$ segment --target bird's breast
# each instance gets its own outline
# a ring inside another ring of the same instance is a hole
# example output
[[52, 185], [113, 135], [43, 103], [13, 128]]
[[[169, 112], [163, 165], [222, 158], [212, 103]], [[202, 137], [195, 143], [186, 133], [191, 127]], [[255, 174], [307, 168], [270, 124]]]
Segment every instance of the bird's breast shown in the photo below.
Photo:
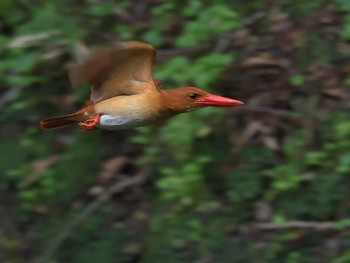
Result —
[[155, 102], [157, 102], [156, 98], [149, 99], [146, 95], [140, 94], [141, 95], [121, 96], [113, 98], [100, 102], [94, 106], [96, 114], [101, 114], [100, 121], [98, 127], [102, 129], [111, 130], [115, 130], [132, 128], [149, 124], [159, 121], [168, 117], [161, 113], [160, 109]]

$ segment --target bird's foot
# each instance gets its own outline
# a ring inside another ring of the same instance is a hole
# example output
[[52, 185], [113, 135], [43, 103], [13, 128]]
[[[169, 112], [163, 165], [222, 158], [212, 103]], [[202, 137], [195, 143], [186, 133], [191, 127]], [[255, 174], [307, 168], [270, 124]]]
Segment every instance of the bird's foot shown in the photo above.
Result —
[[78, 122], [78, 125], [85, 131], [91, 131], [97, 129], [97, 124], [98, 126], [101, 116], [101, 114], [99, 114], [94, 117], [90, 118], [89, 117], [86, 121], [82, 122]]

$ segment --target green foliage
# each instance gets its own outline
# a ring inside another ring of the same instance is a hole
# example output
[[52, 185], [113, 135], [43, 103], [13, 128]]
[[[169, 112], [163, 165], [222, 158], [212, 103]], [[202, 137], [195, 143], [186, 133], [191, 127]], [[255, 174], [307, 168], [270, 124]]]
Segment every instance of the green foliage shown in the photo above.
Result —
[[[176, 117], [176, 121], [170, 122], [161, 129], [157, 138], [153, 137], [152, 140], [156, 140], [158, 144], [149, 145], [149, 140], [143, 140], [146, 134], [151, 137], [152, 133], [146, 128], [140, 129], [140, 134], [133, 138], [134, 142], [148, 145], [146, 151], [145, 158], [139, 161], [146, 163], [153, 162], [158, 168], [158, 172], [163, 176], [155, 183], [161, 192], [160, 198], [172, 202], [179, 209], [198, 205], [198, 201], [204, 198], [207, 193], [207, 187], [205, 183], [205, 167], [210, 162], [212, 157], [198, 153], [195, 146], [195, 139], [199, 140], [207, 137], [211, 130], [210, 124], [213, 125], [221, 120], [218, 110], [208, 109], [206, 111], [201, 111], [191, 114], [186, 114]], [[209, 123], [204, 122], [210, 116], [217, 121]], [[172, 166], [164, 165], [164, 163], [172, 163]], [[173, 153], [170, 155], [166, 154], [169, 150]], [[157, 145], [160, 143], [164, 146], [161, 148]]]
[[349, 1], [343, 0], [336, 0], [336, 4], [337, 3], [340, 10], [346, 14], [345, 16], [345, 20], [341, 34], [342, 38], [345, 40], [349, 40], [350, 38], [350, 6]]
[[303, 86], [305, 82], [304, 76], [301, 75], [301, 74], [298, 74], [294, 75], [291, 79], [291, 83], [296, 86]]
[[345, 19], [345, 24], [341, 35], [344, 40], [349, 40], [350, 38], [350, 14], [348, 14]]
[[157, 186], [163, 193], [162, 197], [166, 200], [172, 201], [176, 202], [178, 206], [187, 206], [192, 205], [198, 201], [203, 195], [206, 191], [206, 185], [203, 179], [203, 173], [204, 165], [209, 161], [209, 157], [205, 156], [197, 156], [192, 158], [191, 163], [179, 164], [181, 168], [169, 167], [161, 167], [159, 171], [164, 177], [157, 181]]
[[162, 78], [167, 77], [174, 81], [176, 83], [183, 85], [191, 78], [194, 77], [188, 72], [188, 68], [190, 65], [190, 61], [185, 57], [179, 56], [174, 58], [167, 62], [166, 67], [165, 65], [161, 71], [156, 72], [156, 77], [162, 79]]
[[228, 179], [227, 192], [228, 196], [231, 201], [235, 203], [239, 203], [251, 200], [255, 198], [261, 194], [262, 184], [261, 172], [264, 167], [269, 167], [272, 163], [274, 156], [272, 152], [265, 150], [256, 150], [249, 148], [242, 152], [242, 155], [238, 158], [244, 160], [244, 164], [233, 172], [230, 175]]
[[[232, 9], [228, 9], [227, 6], [220, 4], [216, 4], [197, 13], [198, 18], [194, 21], [187, 23], [182, 36], [177, 39], [176, 44], [181, 47], [185, 46], [196, 45], [200, 44], [209, 40], [210, 37], [216, 34], [239, 28], [241, 25], [237, 14]], [[190, 16], [194, 13], [190, 10], [185, 13]]]
[[335, 0], [335, 4], [336, 3], [338, 7], [341, 11], [350, 12], [350, 5], [348, 1], [344, 0]]
[[334, 263], [346, 263], [350, 261], [350, 253], [348, 252], [345, 253], [333, 261], [331, 262]]
[[[308, 151], [302, 134], [298, 132], [292, 136], [284, 151], [285, 155], [285, 159], [284, 163], [273, 168], [264, 171], [264, 175], [272, 179], [270, 189], [266, 194], [267, 200], [275, 200], [279, 211], [282, 215], [293, 216], [308, 216], [324, 220], [331, 217], [337, 210], [337, 204], [345, 193], [348, 180], [347, 176], [350, 172], [350, 158], [348, 152], [349, 143], [347, 139], [350, 134], [350, 126], [345, 113], [334, 113], [334, 114], [324, 121], [324, 126], [329, 128], [323, 135], [323, 143], [320, 149], [316, 151]], [[297, 195], [301, 188], [305, 193], [302, 195]], [[308, 205], [312, 201], [312, 208]], [[290, 196], [294, 196], [293, 200]], [[317, 172], [313, 171], [315, 168]]]
[[197, 86], [204, 88], [208, 88], [213, 81], [218, 78], [220, 73], [233, 61], [233, 54], [214, 54], [209, 54], [200, 58], [195, 61], [190, 61], [189, 59], [180, 56], [173, 59], [166, 63], [163, 68], [156, 73], [156, 76], [161, 79], [165, 79], [166, 78], [172, 80], [179, 85], [184, 85], [190, 81], [194, 82]]
[[157, 6], [152, 9], [152, 13], [154, 14], [155, 18], [152, 22], [152, 30], [146, 32], [143, 36], [144, 40], [153, 44], [157, 46], [163, 44], [165, 40], [164, 39], [164, 34], [166, 33], [168, 24], [175, 16], [176, 6], [176, 2], [174, 1], [168, 1], [160, 5]]
[[306, 15], [310, 13], [312, 11], [318, 8], [328, 2], [328, 0], [317, 0], [305, 2], [301, 1], [283, 0], [281, 2], [285, 7], [285, 8], [291, 12], [296, 15]]
[[[224, 263], [233, 262], [240, 262], [244, 259], [253, 260], [253, 258], [248, 243], [231, 236], [231, 237], [226, 236], [225, 232], [230, 223], [227, 219], [228, 214], [212, 213], [205, 213], [206, 220], [203, 220], [203, 216], [197, 213], [193, 213], [182, 214], [182, 220], [180, 221], [167, 215], [164, 211], [160, 211], [155, 217], [151, 228], [152, 232], [146, 241], [146, 255], [142, 262], [192, 262], [196, 258], [212, 258]], [[187, 250], [190, 249], [192, 253], [188, 254]], [[173, 255], [171, 258], [168, 258], [169, 253]]]
[[165, 41], [164, 36], [170, 33], [170, 21], [174, 20], [177, 16], [178, 13], [192, 20], [185, 25], [182, 35], [176, 40], [176, 45], [181, 47], [200, 44], [209, 40], [214, 35], [238, 28], [241, 26], [238, 14], [226, 4], [218, 2], [207, 7], [203, 1], [193, 0], [195, 1], [169, 1], [153, 8], [152, 13], [156, 16], [152, 23], [152, 29], [144, 34], [144, 39], [156, 45], [161, 45]]

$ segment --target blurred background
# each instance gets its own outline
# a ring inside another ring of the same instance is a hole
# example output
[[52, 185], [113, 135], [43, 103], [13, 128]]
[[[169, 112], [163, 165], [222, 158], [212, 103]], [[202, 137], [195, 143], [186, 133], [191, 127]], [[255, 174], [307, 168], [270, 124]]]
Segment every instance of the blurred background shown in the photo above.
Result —
[[[154, 263], [193, 262], [197, 263], [272, 262], [324, 262], [341, 263], [350, 262], [350, 122], [349, 118], [350, 80], [350, 0], [319, 0], [309, 1], [289, 0], [215, 1], [181, 0], [175, 1], [153, 0], [118, 1], [98, 0], [61, 1], [47, 0], [0, 0], [0, 123], [0, 262], [20, 263], [25, 262]], [[155, 78], [166, 80], [163, 89], [194, 85], [215, 93], [244, 101], [245, 106], [226, 109], [208, 108], [179, 116], [160, 124], [131, 130], [82, 132], [77, 126], [48, 132], [38, 128], [39, 119], [54, 115], [71, 113], [80, 108], [89, 96], [89, 89], [72, 89], [67, 74], [69, 64], [89, 49], [112, 41], [138, 40], [150, 43], [159, 50], [153, 70]]]

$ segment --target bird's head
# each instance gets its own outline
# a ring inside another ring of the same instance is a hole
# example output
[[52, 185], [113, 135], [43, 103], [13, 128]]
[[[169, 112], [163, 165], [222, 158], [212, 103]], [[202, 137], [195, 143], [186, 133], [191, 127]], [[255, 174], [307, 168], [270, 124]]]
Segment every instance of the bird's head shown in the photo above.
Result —
[[185, 87], [183, 88], [179, 88], [171, 90], [162, 90], [164, 95], [167, 107], [173, 111], [178, 112], [188, 112], [196, 110], [203, 107], [213, 106], [214, 107], [227, 107], [236, 106], [244, 104], [243, 102], [229, 98], [211, 94], [199, 88], [195, 87]]

